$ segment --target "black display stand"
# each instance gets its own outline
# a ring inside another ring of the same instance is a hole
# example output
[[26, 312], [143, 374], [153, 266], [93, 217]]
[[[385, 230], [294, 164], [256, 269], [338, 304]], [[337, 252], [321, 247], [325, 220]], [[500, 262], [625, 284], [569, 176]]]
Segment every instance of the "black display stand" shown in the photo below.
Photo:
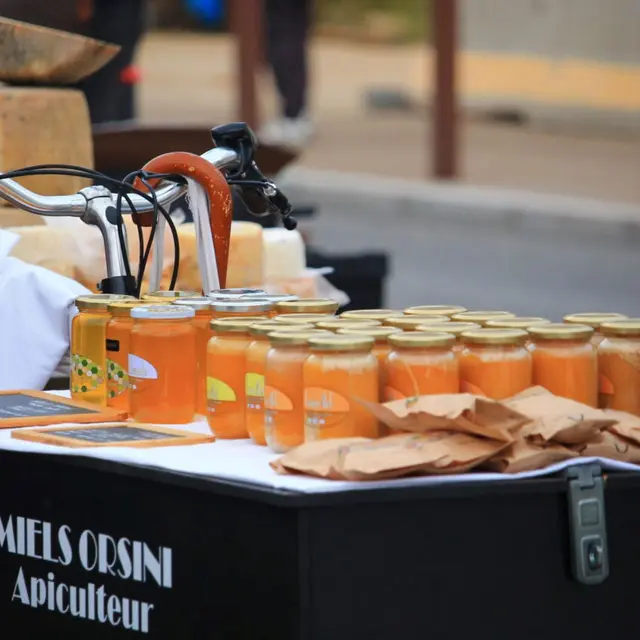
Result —
[[[640, 478], [629, 474], [611, 474], [605, 484], [610, 576], [600, 585], [584, 586], [570, 576], [568, 480], [563, 477], [479, 485], [448, 485], [307, 496], [226, 482], [200, 479], [82, 458], [37, 455], [2, 451], [0, 457], [0, 618], [6, 638], [118, 639], [138, 635], [165, 639], [338, 640], [453, 639], [480, 638], [503, 640], [636, 639], [638, 622], [633, 598], [640, 569]], [[73, 591], [76, 613], [83, 597], [88, 607], [75, 618], [68, 609]], [[124, 613], [135, 630], [123, 630]]]

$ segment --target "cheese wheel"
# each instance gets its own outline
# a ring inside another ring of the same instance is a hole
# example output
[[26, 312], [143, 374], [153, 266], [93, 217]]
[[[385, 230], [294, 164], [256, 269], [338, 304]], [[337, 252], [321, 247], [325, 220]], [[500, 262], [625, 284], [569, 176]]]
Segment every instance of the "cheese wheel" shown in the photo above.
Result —
[[291, 231], [281, 228], [264, 229], [264, 282], [274, 282], [303, 276], [306, 266], [306, 258], [304, 242], [299, 232], [295, 230]]

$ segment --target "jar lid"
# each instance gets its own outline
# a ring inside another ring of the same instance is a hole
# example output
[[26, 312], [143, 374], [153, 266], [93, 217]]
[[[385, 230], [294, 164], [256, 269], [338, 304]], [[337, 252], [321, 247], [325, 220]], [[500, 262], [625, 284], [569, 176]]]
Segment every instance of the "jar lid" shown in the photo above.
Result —
[[288, 301], [276, 302], [275, 307], [279, 313], [317, 313], [332, 314], [336, 312], [339, 307], [339, 303], [331, 299], [317, 298], [304, 298], [293, 301]]
[[313, 329], [315, 330], [295, 331], [288, 330], [282, 331], [277, 331], [269, 334], [269, 340], [273, 346], [304, 346], [309, 344], [310, 339], [317, 337], [330, 336], [331, 332], [320, 330]]
[[293, 324], [289, 325], [279, 322], [264, 320], [266, 321], [253, 324], [249, 327], [249, 334], [259, 336], [267, 336], [271, 333], [275, 332], [304, 331], [315, 330], [315, 326], [312, 324]]
[[228, 288], [226, 289], [220, 289], [214, 290], [208, 293], [207, 296], [212, 299], [231, 299], [247, 297], [263, 297], [268, 293], [262, 289], [239, 288]]
[[151, 306], [153, 303], [146, 301], [134, 299], [129, 300], [124, 300], [108, 303], [107, 310], [113, 317], [130, 317], [132, 309], [138, 306]]
[[268, 301], [274, 304], [278, 302], [291, 302], [299, 300], [299, 296], [291, 294], [273, 294], [265, 293], [261, 295], [241, 296], [244, 297], [249, 297]]
[[594, 329], [586, 325], [555, 323], [548, 323], [539, 325], [531, 326], [527, 331], [535, 338], [541, 340], [577, 340], [588, 339], [594, 334]]
[[249, 334], [249, 328], [253, 325], [266, 321], [264, 317], [258, 316], [245, 316], [243, 317], [234, 317], [213, 319], [209, 323], [210, 329], [216, 333], [227, 333], [231, 332]]
[[409, 315], [442, 316], [451, 316], [468, 311], [465, 307], [449, 305], [422, 305], [420, 306], [416, 306], [410, 307], [404, 310], [404, 314]]
[[318, 322], [325, 321], [334, 320], [337, 316], [324, 314], [305, 314], [301, 313], [299, 314], [285, 314], [276, 316], [272, 319], [276, 322], [286, 324], [314, 324]]
[[381, 326], [381, 325], [378, 321], [370, 320], [372, 321], [363, 320], [351, 322], [348, 320], [343, 320], [335, 319], [333, 320], [326, 320], [315, 323], [318, 328], [336, 332], [337, 331], [342, 328], [361, 328]]
[[453, 322], [440, 322], [436, 323], [422, 324], [417, 327], [417, 331], [424, 332], [443, 332], [451, 334], [457, 337], [459, 337], [465, 332], [483, 328], [481, 326], [481, 325], [473, 323]]
[[372, 337], [376, 343], [387, 343], [390, 335], [402, 333], [402, 330], [398, 328], [389, 326], [382, 326], [366, 327], [356, 326], [358, 327], [341, 328], [337, 331], [338, 335], [360, 335]]
[[603, 323], [599, 328], [602, 333], [607, 336], [640, 336], [640, 318], [628, 318], [630, 319]]
[[492, 310], [481, 310], [477, 311], [468, 311], [453, 315], [452, 320], [457, 321], [478, 323], [476, 324], [484, 325], [489, 321], [501, 318], [510, 318], [515, 317], [515, 314], [506, 311]]
[[454, 335], [443, 332], [409, 332], [389, 336], [389, 342], [392, 346], [405, 349], [421, 348], [452, 347], [455, 343], [456, 339]]
[[587, 312], [567, 315], [563, 319], [565, 323], [586, 325], [594, 329], [598, 329], [600, 325], [606, 322], [610, 322], [620, 320], [626, 320], [627, 316], [622, 314], [612, 313]]
[[544, 324], [551, 324], [550, 320], [540, 317], [522, 317], [516, 316], [512, 318], [493, 319], [487, 322], [485, 326], [488, 328], [506, 328], [527, 329], [532, 326]]
[[318, 336], [309, 340], [309, 346], [312, 351], [370, 351], [375, 342], [373, 337], [360, 335], [327, 335], [326, 337]]
[[338, 317], [351, 320], [354, 319], [375, 320], [382, 321], [389, 317], [402, 315], [401, 311], [389, 309], [364, 309], [360, 310], [353, 310], [344, 312]]
[[461, 337], [464, 343], [482, 345], [518, 345], [523, 343], [528, 336], [526, 331], [519, 329], [498, 329], [483, 328], [475, 330], [469, 331], [462, 333]]
[[140, 296], [144, 300], [150, 299], [153, 300], [157, 299], [170, 300], [188, 297], [199, 297], [201, 292], [195, 291], [184, 290], [182, 291], [178, 290], [174, 291], [166, 290], [159, 290]]
[[402, 329], [408, 331], [416, 331], [418, 326], [426, 324], [439, 323], [447, 323], [450, 319], [446, 316], [401, 316], [397, 317], [392, 317], [385, 319], [384, 324], [390, 326]]
[[273, 310], [273, 304], [266, 300], [252, 299], [248, 298], [244, 299], [239, 298], [234, 300], [227, 301], [219, 300], [211, 300], [211, 307], [214, 312], [227, 312], [236, 313], [259, 312], [267, 312]]
[[137, 300], [132, 296], [117, 294], [90, 294], [88, 295], [80, 296], [75, 299], [75, 305], [80, 310], [94, 309], [107, 310], [109, 303], [117, 301], [128, 300]]
[[195, 312], [192, 308], [186, 307], [180, 307], [172, 305], [153, 305], [149, 305], [137, 306], [132, 309], [130, 314], [132, 318], [136, 319], [159, 320], [175, 320], [186, 319], [194, 317]]
[[177, 299], [172, 301], [172, 304], [182, 306], [187, 306], [192, 308], [196, 311], [211, 310], [212, 300], [205, 296], [199, 296], [195, 297], [183, 298]]

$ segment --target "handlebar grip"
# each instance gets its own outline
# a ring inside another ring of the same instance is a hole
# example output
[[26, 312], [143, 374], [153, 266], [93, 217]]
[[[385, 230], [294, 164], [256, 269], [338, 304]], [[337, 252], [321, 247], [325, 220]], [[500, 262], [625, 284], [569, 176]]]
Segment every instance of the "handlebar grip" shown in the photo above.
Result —
[[[148, 162], [142, 169], [150, 172], [179, 175], [195, 180], [206, 190], [210, 211], [209, 217], [215, 249], [217, 267], [222, 289], [226, 286], [226, 276], [229, 254], [232, 214], [232, 204], [231, 191], [223, 174], [203, 157], [187, 152], [171, 152], [157, 157]], [[133, 221], [141, 226], [150, 227], [153, 223], [152, 213], [132, 214]], [[145, 190], [144, 184], [137, 178], [133, 185], [138, 189]], [[159, 183], [159, 179], [149, 181], [154, 188]]]

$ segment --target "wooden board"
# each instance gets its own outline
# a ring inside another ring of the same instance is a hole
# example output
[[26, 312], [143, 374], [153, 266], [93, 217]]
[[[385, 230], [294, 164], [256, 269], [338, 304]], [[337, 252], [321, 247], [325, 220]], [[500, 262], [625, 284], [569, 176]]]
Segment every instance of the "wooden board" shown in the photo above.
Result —
[[52, 86], [58, 86], [74, 84], [96, 72], [110, 61], [120, 49], [118, 46], [67, 32], [0, 17], [0, 81], [17, 84], [34, 84]]
[[215, 437], [211, 435], [202, 435], [188, 431], [141, 423], [123, 422], [115, 422], [89, 426], [75, 427], [58, 427], [42, 429], [23, 430], [11, 432], [12, 438], [72, 448], [123, 447], [145, 448], [188, 445], [209, 443], [215, 441]]
[[0, 391], [0, 429], [40, 426], [68, 423], [91, 423], [110, 422], [122, 420], [127, 417], [126, 412], [94, 405], [86, 402], [73, 400], [39, 391], [29, 390], [13, 390], [11, 391]]

